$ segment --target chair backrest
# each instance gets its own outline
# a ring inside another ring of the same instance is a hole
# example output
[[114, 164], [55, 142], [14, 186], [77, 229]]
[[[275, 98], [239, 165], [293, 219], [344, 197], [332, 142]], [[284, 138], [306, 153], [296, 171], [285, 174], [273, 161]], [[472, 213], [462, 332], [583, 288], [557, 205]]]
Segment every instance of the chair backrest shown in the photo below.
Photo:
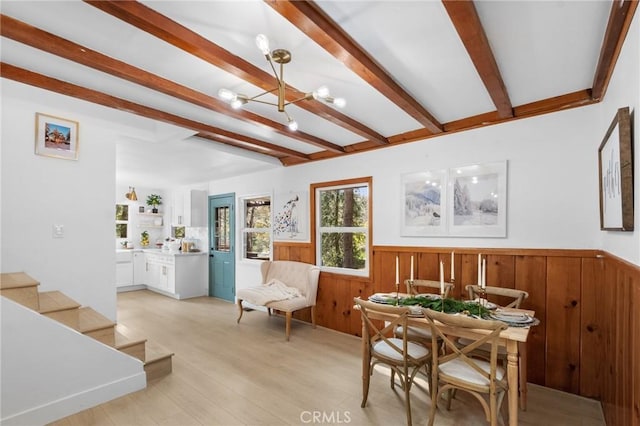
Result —
[[[424, 314], [432, 329], [432, 371], [436, 372], [439, 366], [455, 360], [460, 360], [491, 382], [495, 379], [496, 375], [498, 348], [500, 333], [508, 327], [505, 323], [498, 321], [478, 319], [458, 314], [454, 315], [423, 308]], [[478, 359], [471, 356], [473, 350], [487, 344], [491, 347], [490, 360], [490, 372], [485, 371], [478, 364]], [[456, 337], [465, 337], [469, 344], [461, 346]], [[484, 332], [470, 332], [471, 329], [484, 330]], [[439, 339], [445, 347], [441, 349]]]
[[[430, 280], [426, 280], [420, 279], [412, 280], [406, 279], [405, 284], [407, 289], [407, 293], [414, 295], [423, 293], [427, 292], [440, 294], [440, 287], [441, 289], [440, 281]], [[454, 284], [445, 282], [445, 298], [449, 296], [450, 291], [454, 288]]]
[[[518, 309], [524, 300], [528, 298], [528, 294], [526, 291], [507, 288], [486, 286], [485, 291], [487, 295], [499, 296], [503, 302], [497, 304], [505, 307]], [[478, 285], [467, 285], [466, 288], [470, 301], [480, 296], [483, 293]]]
[[314, 306], [316, 303], [317, 290], [320, 271], [319, 267], [314, 265], [301, 262], [280, 260], [282, 261], [264, 261], [261, 265], [261, 269], [263, 284], [265, 284], [272, 279], [276, 279], [282, 282], [288, 286], [298, 288], [307, 301], [307, 306]]
[[[355, 297], [354, 302], [360, 311], [363, 327], [363, 335], [362, 337], [370, 348], [379, 341], [384, 341], [394, 351], [405, 358], [408, 363], [415, 361], [408, 353], [407, 323], [410, 312], [410, 308], [405, 306], [397, 306], [381, 304], [368, 301]], [[394, 331], [398, 326], [402, 326], [402, 345], [394, 343]], [[370, 314], [375, 312], [389, 315], [388, 319], [383, 322], [379, 327], [381, 321], [370, 318]]]

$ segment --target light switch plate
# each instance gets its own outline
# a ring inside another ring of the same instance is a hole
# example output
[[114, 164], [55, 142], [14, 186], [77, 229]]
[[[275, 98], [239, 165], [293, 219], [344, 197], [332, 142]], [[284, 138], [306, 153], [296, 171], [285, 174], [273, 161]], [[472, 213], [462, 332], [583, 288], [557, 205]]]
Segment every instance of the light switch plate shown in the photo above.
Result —
[[63, 238], [64, 236], [64, 225], [58, 224], [53, 224], [53, 238]]

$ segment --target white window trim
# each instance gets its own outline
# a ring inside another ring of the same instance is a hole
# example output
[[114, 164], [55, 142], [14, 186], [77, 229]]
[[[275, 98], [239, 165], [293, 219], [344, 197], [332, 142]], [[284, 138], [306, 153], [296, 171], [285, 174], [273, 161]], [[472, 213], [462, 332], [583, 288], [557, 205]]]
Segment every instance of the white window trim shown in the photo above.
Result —
[[[268, 197], [271, 203], [271, 207], [273, 207], [273, 193], [261, 193], [257, 194], [247, 195], [238, 198], [238, 204], [240, 207], [237, 214], [236, 224], [242, 224], [237, 235], [237, 242], [236, 247], [241, 248], [237, 252], [237, 260], [240, 262], [244, 262], [253, 264], [264, 261], [261, 259], [252, 259], [246, 257], [245, 237], [245, 233], [252, 232], [260, 232], [269, 234], [270, 241], [269, 248], [270, 252], [269, 259], [273, 260], [273, 235], [272, 226], [268, 228], [246, 228], [244, 227], [246, 215], [246, 201], [252, 199]], [[274, 216], [273, 215], [273, 208], [270, 209], [270, 221], [273, 225]]]
[[[371, 200], [371, 185], [367, 182], [358, 182], [358, 183], [330, 186], [315, 188], [315, 221], [317, 225], [315, 231], [315, 236], [316, 244], [315, 250], [316, 256], [315, 263], [322, 271], [344, 275], [363, 277], [369, 277], [370, 271], [370, 236], [368, 227], [320, 227], [320, 191], [328, 191], [346, 188], [353, 188], [366, 186], [368, 195], [367, 200], [367, 206], [368, 212], [371, 212], [370, 204]], [[322, 266], [321, 236], [322, 232], [329, 232], [341, 232], [364, 233], [366, 237], [365, 252], [365, 260], [364, 269], [358, 270], [326, 266]], [[368, 221], [372, 220], [369, 216]]]

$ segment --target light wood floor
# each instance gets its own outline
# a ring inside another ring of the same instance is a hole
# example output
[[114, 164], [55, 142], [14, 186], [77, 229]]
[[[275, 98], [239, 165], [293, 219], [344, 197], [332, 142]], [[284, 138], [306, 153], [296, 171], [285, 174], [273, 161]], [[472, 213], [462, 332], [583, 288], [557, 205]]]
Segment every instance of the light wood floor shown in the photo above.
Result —
[[[319, 327], [313, 330], [309, 324], [293, 321], [290, 342], [285, 342], [283, 318], [258, 311], [245, 312], [240, 325], [236, 324], [237, 309], [234, 304], [211, 298], [198, 298], [180, 301], [145, 291], [118, 294], [118, 322], [159, 343], [174, 352], [173, 373], [150, 384], [148, 388], [58, 421], [56, 425], [301, 425], [307, 424], [406, 425], [402, 393], [398, 386], [393, 392], [389, 385], [389, 377], [385, 369], [376, 370], [372, 378], [367, 407], [361, 408], [361, 363], [359, 338]], [[527, 412], [520, 412], [520, 425], [604, 425], [600, 404], [594, 401], [530, 384]], [[479, 403], [459, 391], [450, 411], [440, 410], [435, 418], [438, 425], [468, 425], [485, 424]], [[430, 403], [425, 384], [419, 382], [412, 390], [413, 425], [427, 424]]]

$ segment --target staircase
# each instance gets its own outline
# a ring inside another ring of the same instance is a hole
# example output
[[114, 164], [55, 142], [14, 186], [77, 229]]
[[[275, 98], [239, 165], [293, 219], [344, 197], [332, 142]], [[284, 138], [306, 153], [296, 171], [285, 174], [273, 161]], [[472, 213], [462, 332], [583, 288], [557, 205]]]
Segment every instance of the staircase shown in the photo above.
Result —
[[83, 334], [142, 361], [148, 383], [171, 373], [172, 369], [172, 358], [173, 354], [160, 346], [149, 342], [143, 338], [136, 337], [134, 333], [122, 324], [116, 324], [96, 311], [89, 307], [84, 307], [64, 294], [58, 291], [38, 292], [39, 282], [23, 272], [0, 274], [0, 294], [16, 302], [74, 329]]

